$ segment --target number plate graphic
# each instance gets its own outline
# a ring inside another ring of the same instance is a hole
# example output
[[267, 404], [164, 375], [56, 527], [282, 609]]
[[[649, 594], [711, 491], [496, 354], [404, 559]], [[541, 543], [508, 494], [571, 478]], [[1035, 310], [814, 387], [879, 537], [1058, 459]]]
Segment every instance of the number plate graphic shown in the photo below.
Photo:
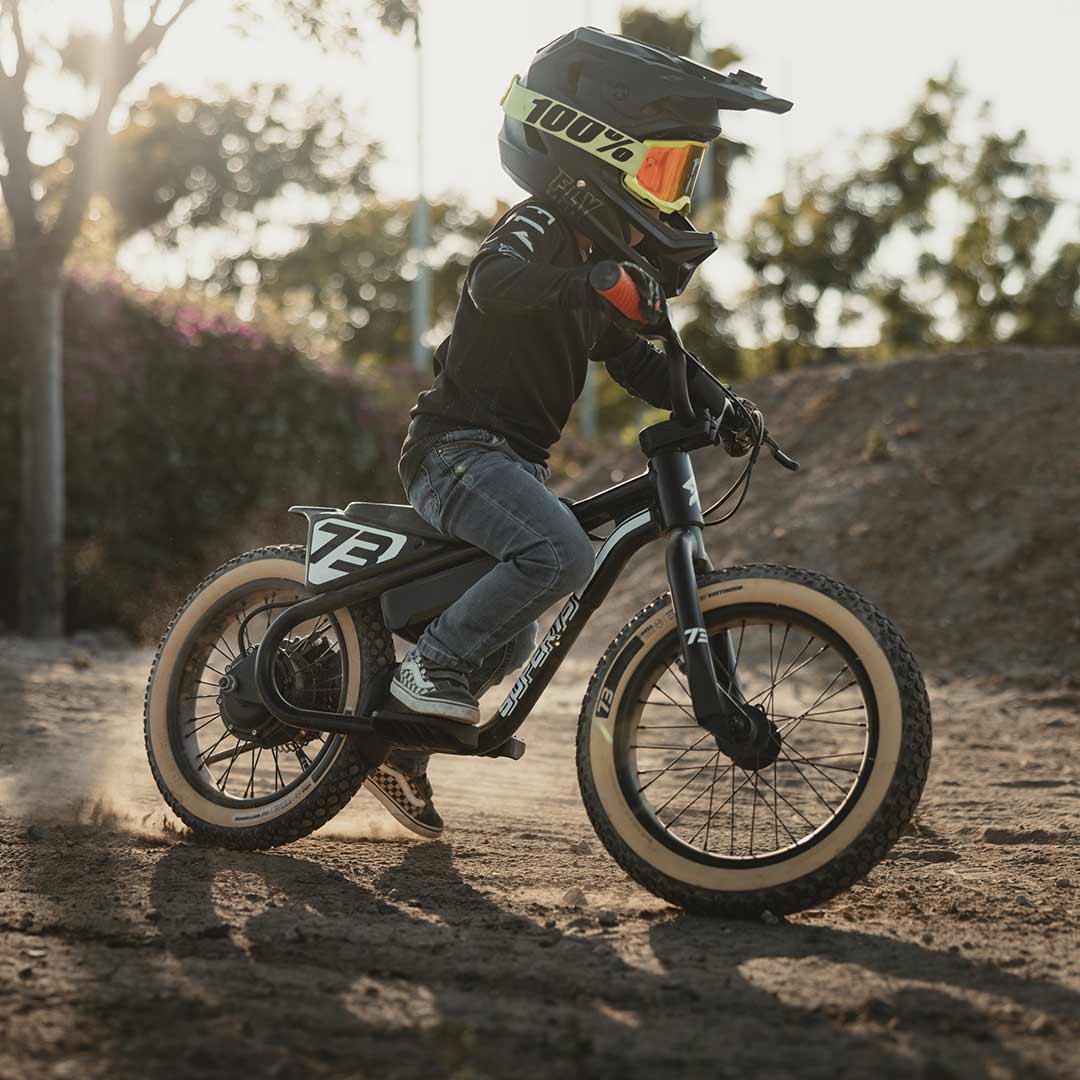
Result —
[[312, 585], [320, 585], [363, 569], [368, 566], [392, 560], [400, 553], [407, 539], [406, 535], [377, 528], [373, 526], [338, 518], [326, 518], [315, 522], [311, 531], [307, 569], [307, 582]]

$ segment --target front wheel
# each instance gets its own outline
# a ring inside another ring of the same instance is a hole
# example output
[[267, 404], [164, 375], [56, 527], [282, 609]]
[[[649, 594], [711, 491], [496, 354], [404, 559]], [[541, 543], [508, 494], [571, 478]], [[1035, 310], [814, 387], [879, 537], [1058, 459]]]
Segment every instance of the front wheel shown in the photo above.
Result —
[[779, 753], [765, 766], [748, 770], [731, 761], [695, 718], [682, 667], [682, 649], [669, 595], [658, 597], [623, 628], [600, 661], [583, 702], [577, 741], [578, 774], [585, 805], [601, 842], [631, 877], [655, 894], [694, 912], [734, 915], [793, 912], [822, 903], [865, 875], [885, 854], [915, 810], [927, 776], [931, 746], [931, 711], [920, 670], [895, 625], [856, 592], [823, 576], [788, 567], [753, 564], [699, 576], [699, 594], [707, 632], [717, 651], [732, 657], [744, 701], [769, 717], [779, 738]]

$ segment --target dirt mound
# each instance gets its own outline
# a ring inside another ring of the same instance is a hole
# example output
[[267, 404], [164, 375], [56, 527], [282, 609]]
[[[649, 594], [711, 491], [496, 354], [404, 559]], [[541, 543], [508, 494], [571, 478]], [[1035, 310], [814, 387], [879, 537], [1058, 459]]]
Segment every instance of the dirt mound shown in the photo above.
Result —
[[[1000, 349], [803, 371], [747, 382], [738, 388], [761, 405], [777, 438], [803, 466], [799, 475], [786, 474], [763, 455], [746, 504], [732, 523], [706, 532], [710, 553], [717, 566], [757, 560], [804, 566], [850, 583], [889, 613], [901, 627], [925, 668], [943, 674], [993, 674], [1051, 685], [1070, 678], [1080, 647], [1080, 440], [1075, 405], [1080, 399], [1080, 355], [1077, 351]], [[610, 610], [633, 608], [665, 588], [662, 563], [649, 548], [618, 583]], [[630, 449], [599, 459], [573, 486], [579, 496], [641, 469], [640, 453]], [[737, 473], [737, 464], [715, 450], [694, 455], [703, 504], [722, 493]]]

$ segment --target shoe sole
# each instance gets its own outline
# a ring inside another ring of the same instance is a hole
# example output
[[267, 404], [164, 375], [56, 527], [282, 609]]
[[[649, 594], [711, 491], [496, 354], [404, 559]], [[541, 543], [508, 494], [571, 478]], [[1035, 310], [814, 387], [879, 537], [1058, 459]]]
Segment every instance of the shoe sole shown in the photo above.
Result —
[[444, 829], [435, 829], [412, 818], [371, 779], [366, 779], [363, 785], [364, 789], [373, 795], [379, 802], [401, 825], [425, 839], [436, 839], [443, 834]]
[[396, 700], [418, 714], [418, 716], [449, 720], [476, 727], [481, 721], [481, 712], [479, 707], [443, 701], [434, 701], [416, 694], [396, 682], [391, 682], [390, 695]]

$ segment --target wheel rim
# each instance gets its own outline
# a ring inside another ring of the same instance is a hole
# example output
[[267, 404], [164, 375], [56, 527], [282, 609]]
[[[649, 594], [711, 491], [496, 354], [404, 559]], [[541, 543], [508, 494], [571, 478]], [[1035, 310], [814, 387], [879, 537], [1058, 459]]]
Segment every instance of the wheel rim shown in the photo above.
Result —
[[[306, 594], [295, 582], [262, 580], [239, 587], [217, 602], [187, 641], [172, 689], [173, 707], [169, 709], [169, 737], [175, 759], [183, 775], [201, 796], [216, 804], [233, 808], [250, 808], [254, 812], [317, 780], [333, 761], [344, 737], [315, 732], [290, 732], [267, 715], [274, 727], [258, 741], [231, 725], [221, 711], [219, 681], [226, 676], [226, 668], [257, 647], [266, 629], [287, 603], [304, 599]], [[281, 651], [296, 658], [288, 664], [303, 677], [296, 679], [285, 695], [290, 702], [305, 707], [340, 711], [344, 708], [349, 671], [341, 628], [335, 615], [319, 616], [294, 628]]]
[[627, 690], [613, 745], [617, 782], [632, 814], [645, 830], [673, 853], [707, 866], [749, 869], [786, 860], [815, 846], [837, 828], [858, 800], [873, 767], [878, 738], [878, 716], [872, 685], [854, 650], [832, 630], [806, 613], [769, 604], [722, 607], [705, 614], [711, 642], [724, 632], [731, 632], [737, 670], [747, 702], [762, 706], [784, 740], [777, 760], [762, 770], [748, 770], [731, 762], [718, 750], [711, 734], [695, 722], [685, 677], [676, 666], [681, 650], [677, 634], [662, 639], [639, 665]]

